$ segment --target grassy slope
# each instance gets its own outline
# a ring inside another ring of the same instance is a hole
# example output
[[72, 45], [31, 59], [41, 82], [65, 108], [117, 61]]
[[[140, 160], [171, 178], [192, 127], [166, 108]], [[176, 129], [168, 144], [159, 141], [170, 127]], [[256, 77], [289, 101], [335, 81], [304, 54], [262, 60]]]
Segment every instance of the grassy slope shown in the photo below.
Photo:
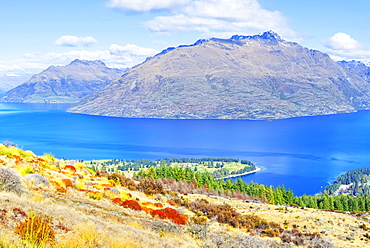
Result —
[[[6, 155], [0, 156], [0, 163], [9, 168], [13, 168], [20, 174], [37, 173], [46, 177], [51, 182], [50, 186], [41, 185], [36, 186], [34, 181], [23, 181], [24, 193], [19, 196], [10, 192], [0, 191], [0, 247], [23, 247], [21, 238], [14, 232], [15, 227], [25, 220], [24, 216], [14, 214], [15, 207], [26, 213], [31, 210], [39, 215], [46, 215], [52, 217], [52, 226], [56, 234], [54, 247], [201, 247], [214, 242], [215, 236], [226, 235], [233, 237], [240, 235], [245, 235], [245, 230], [241, 230], [210, 220], [202, 230], [207, 230], [206, 234], [196, 233], [192, 223], [182, 226], [177, 225], [168, 220], [161, 220], [152, 216], [146, 211], [137, 211], [119, 206], [112, 202], [112, 198], [131, 199], [137, 200], [142, 205], [156, 209], [168, 207], [176, 209], [180, 214], [188, 214], [189, 218], [195, 214], [184, 208], [171, 206], [166, 200], [172, 199], [170, 195], [155, 196], [148, 196], [141, 192], [128, 190], [117, 185], [111, 185], [120, 191], [119, 195], [106, 194], [101, 200], [90, 199], [86, 190], [90, 190], [104, 194], [104, 187], [112, 183], [103, 178], [96, 177], [81, 164], [74, 164], [75, 171], [62, 162], [49, 156], [37, 157], [30, 152], [26, 153], [13, 147], [7, 148], [0, 145], [0, 153]], [[188, 194], [179, 196], [190, 200], [204, 198], [215, 204], [229, 204], [242, 214], [252, 214], [279, 223], [289, 230], [295, 228], [303, 232], [316, 232], [329, 239], [338, 247], [366, 247], [368, 240], [363, 236], [368, 232], [359, 227], [360, 224], [369, 224], [364, 219], [348, 214], [327, 212], [320, 210], [283, 207], [258, 203], [249, 203], [231, 199]], [[254, 237], [253, 242], [257, 245], [261, 239]], [[68, 180], [61, 180], [66, 178], [74, 182], [71, 188]], [[153, 203], [161, 203], [163, 207], [155, 207]], [[273, 240], [266, 237], [262, 239]], [[228, 245], [219, 247], [232, 247]]]

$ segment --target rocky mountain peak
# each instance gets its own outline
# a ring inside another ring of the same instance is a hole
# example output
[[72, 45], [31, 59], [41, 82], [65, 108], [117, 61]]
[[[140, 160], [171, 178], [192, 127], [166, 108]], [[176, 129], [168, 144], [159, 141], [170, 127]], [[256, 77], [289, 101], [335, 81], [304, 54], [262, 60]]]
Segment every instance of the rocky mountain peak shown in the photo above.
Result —
[[283, 41], [283, 39], [276, 33], [271, 30], [269, 31], [264, 32], [262, 35], [259, 35], [262, 39], [275, 40], [279, 41]]
[[261, 40], [268, 41], [274, 43], [279, 42], [283, 42], [284, 40], [276, 33], [270, 30], [258, 35], [249, 36], [239, 35], [234, 35], [228, 40], [233, 41], [235, 41], [248, 39], [257, 40]]
[[95, 60], [91, 61], [87, 60], [76, 59], [72, 61], [69, 65], [85, 65], [89, 66], [94, 65], [102, 66], [106, 66], [105, 63], [99, 60]]
[[163, 55], [168, 53], [176, 49], [176, 48], [193, 47], [208, 43], [210, 41], [214, 41], [224, 43], [230, 43], [230, 42], [235, 44], [242, 45], [244, 44], [246, 40], [256, 40], [263, 43], [267, 45], [276, 45], [280, 42], [285, 42], [278, 34], [270, 30], [263, 33], [259, 35], [248, 36], [240, 35], [234, 35], [232, 36], [228, 39], [214, 38], [206, 39], [200, 39], [198, 40], [194, 43], [189, 45], [180, 45], [177, 47], [169, 47], [157, 54], [152, 57], [148, 57], [145, 62], [157, 56]]

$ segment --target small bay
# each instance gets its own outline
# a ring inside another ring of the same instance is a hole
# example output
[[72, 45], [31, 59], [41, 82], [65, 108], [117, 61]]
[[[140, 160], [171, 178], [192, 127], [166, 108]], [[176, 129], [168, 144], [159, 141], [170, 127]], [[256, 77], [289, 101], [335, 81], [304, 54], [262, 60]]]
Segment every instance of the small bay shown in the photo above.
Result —
[[284, 184], [286, 188], [291, 188], [297, 195], [317, 193], [337, 176], [349, 170], [368, 167], [370, 160], [370, 111], [363, 111], [356, 113], [324, 116], [306, 117], [267, 121], [231, 120], [184, 120], [138, 119], [95, 116], [67, 113], [68, 104], [16, 104], [0, 103], [0, 140], [16, 143], [19, 147], [32, 151], [39, 155], [50, 153], [59, 158], [91, 160], [98, 159], [154, 159], [170, 157], [221, 157], [245, 159], [252, 161], [264, 170], [254, 174], [243, 176], [243, 180], [277, 186]]

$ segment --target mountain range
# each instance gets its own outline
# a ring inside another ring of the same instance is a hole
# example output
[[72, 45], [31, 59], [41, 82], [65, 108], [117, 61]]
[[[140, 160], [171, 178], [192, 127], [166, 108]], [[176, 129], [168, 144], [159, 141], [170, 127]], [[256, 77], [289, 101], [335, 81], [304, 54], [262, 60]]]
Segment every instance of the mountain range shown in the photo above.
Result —
[[70, 112], [96, 115], [138, 118], [177, 118], [200, 119], [273, 119], [343, 113], [347, 113], [369, 108], [370, 104], [370, 84], [351, 67], [336, 63], [325, 53], [303, 47], [297, 43], [285, 41], [271, 30], [259, 35], [247, 36], [235, 35], [228, 39], [215, 38], [199, 40], [195, 43], [167, 49], [128, 71], [111, 83], [85, 98], [69, 110]]
[[84, 97], [94, 92], [104, 86], [124, 72], [123, 70], [109, 68], [102, 62], [97, 60], [93, 61], [82, 60], [76, 59], [66, 66], [51, 66], [42, 72], [33, 76], [26, 82], [10, 90], [0, 98], [0, 102], [13, 102], [36, 103], [65, 103], [78, 102]]

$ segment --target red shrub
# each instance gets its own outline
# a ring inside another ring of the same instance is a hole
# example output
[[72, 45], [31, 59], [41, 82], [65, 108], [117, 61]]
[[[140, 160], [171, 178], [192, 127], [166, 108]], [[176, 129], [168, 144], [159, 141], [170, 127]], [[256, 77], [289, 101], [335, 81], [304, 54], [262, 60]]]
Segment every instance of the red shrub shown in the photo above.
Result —
[[113, 200], [112, 198], [112, 203], [119, 205], [123, 202], [120, 198], [114, 198]]
[[163, 208], [163, 207], [162, 203], [154, 203], [154, 206], [159, 208]]
[[115, 198], [111, 201], [114, 203], [126, 208], [129, 208], [135, 210], [142, 210], [142, 208], [138, 202], [133, 200], [127, 200], [123, 201], [119, 198]]
[[27, 217], [27, 214], [20, 208], [13, 208], [13, 213], [14, 217], [18, 217], [19, 216], [23, 217]]
[[135, 210], [142, 210], [142, 209], [140, 205], [137, 201], [131, 200], [126, 200], [122, 202], [121, 205], [122, 206], [126, 208], [129, 208]]
[[156, 216], [162, 219], [168, 219], [172, 221], [177, 224], [181, 225], [185, 225], [187, 221], [187, 215], [180, 215], [175, 209], [169, 208], [164, 208], [166, 209], [157, 210], [153, 210], [151, 213], [152, 217]]

